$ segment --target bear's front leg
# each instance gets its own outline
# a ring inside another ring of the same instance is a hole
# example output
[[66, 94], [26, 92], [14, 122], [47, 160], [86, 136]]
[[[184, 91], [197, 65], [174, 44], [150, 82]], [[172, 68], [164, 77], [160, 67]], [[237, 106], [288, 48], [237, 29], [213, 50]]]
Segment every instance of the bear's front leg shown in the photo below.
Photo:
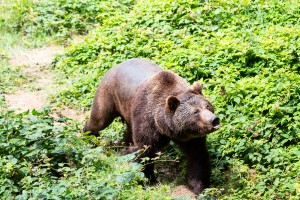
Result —
[[201, 137], [203, 138], [195, 138], [190, 140], [186, 142], [177, 142], [175, 141], [179, 146], [180, 147], [187, 158], [187, 169], [188, 181], [194, 193], [197, 194], [201, 193], [203, 190], [209, 186], [211, 171], [209, 160], [209, 156], [206, 145], [206, 137]]
[[[143, 171], [146, 177], [149, 181], [150, 185], [155, 185], [157, 182], [154, 172], [154, 163], [153, 158], [155, 157], [155, 153], [158, 151], [167, 144], [168, 144], [170, 140], [167, 137], [160, 134], [156, 131], [149, 128], [145, 130], [149, 130], [147, 131], [135, 131], [139, 129], [134, 129], [133, 127], [133, 138], [134, 144], [140, 151], [141, 149], [141, 153], [142, 154], [138, 155], [137, 159], [140, 163], [143, 158], [147, 157], [150, 159], [149, 160], [143, 163], [144, 167]], [[136, 127], [140, 127], [138, 126], [133, 126]]]
[[154, 164], [152, 159], [155, 157], [155, 153], [153, 149], [150, 147], [144, 151], [139, 157], [140, 162], [142, 158], [148, 157], [150, 159], [141, 164], [145, 165], [144, 166], [143, 172], [148, 180], [149, 180], [150, 185], [154, 185], [158, 183], [157, 182], [154, 172]]

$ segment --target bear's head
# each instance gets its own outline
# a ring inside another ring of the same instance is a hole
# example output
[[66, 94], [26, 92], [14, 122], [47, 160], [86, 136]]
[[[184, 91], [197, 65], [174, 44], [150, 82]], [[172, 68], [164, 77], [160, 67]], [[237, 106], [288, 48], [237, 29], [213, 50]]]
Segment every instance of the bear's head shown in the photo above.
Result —
[[175, 96], [169, 96], [166, 100], [166, 104], [165, 111], [168, 127], [170, 131], [168, 131], [168, 135], [174, 139], [182, 141], [186, 141], [192, 138], [201, 137], [205, 136], [207, 134], [217, 130], [220, 126], [220, 120], [214, 113], [214, 109], [212, 105], [202, 94], [202, 85], [196, 82], [189, 90], [185, 92]]

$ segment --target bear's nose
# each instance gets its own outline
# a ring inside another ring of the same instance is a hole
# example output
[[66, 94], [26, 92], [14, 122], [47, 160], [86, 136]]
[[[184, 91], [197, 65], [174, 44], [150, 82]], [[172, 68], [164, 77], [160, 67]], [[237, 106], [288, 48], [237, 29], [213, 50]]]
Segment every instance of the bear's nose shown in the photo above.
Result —
[[215, 116], [210, 119], [212, 120], [210, 120], [213, 126], [218, 126], [220, 123], [220, 119], [217, 117]]

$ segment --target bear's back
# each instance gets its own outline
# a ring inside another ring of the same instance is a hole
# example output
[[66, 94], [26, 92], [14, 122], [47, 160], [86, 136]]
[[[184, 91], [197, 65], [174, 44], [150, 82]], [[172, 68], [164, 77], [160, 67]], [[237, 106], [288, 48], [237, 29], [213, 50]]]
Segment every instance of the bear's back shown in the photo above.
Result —
[[111, 89], [116, 91], [122, 95], [126, 95], [123, 97], [127, 98], [135, 93], [137, 89], [144, 81], [150, 78], [155, 74], [163, 69], [154, 63], [150, 61], [142, 59], [134, 58], [127, 61], [121, 63], [115, 66], [108, 71], [103, 78], [101, 84], [105, 85]]
[[113, 101], [117, 112], [124, 118], [127, 123], [130, 123], [130, 110], [133, 98], [134, 98], [139, 87], [147, 80], [151, 79], [154, 75], [163, 70], [163, 69], [154, 63], [150, 61], [142, 59], [135, 58], [121, 63], [115, 66], [108, 71], [103, 78], [100, 85], [101, 91], [107, 93], [104, 95], [110, 96], [112, 101]]

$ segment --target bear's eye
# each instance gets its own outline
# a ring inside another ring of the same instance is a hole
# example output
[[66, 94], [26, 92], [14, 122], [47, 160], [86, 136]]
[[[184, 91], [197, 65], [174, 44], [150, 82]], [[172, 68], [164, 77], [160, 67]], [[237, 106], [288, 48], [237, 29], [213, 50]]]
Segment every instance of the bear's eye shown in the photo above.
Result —
[[194, 111], [195, 116], [196, 115], [200, 113], [200, 110], [198, 109]]

